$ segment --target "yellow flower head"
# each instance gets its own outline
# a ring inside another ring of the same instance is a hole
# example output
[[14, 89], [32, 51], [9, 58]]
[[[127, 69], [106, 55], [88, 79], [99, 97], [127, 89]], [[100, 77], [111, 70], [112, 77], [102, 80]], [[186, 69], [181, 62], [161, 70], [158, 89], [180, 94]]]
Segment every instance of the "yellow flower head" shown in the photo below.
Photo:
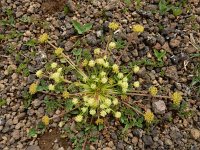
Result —
[[29, 93], [32, 95], [36, 93], [37, 91], [37, 83], [32, 83], [29, 88]]
[[104, 117], [107, 115], [106, 110], [105, 112], [104, 110], [100, 112], [100, 114], [103, 118]]
[[140, 69], [139, 65], [138, 67], [136, 64], [133, 68], [134, 73], [138, 73]]
[[101, 81], [103, 84], [107, 83], [108, 79], [109, 78], [103, 77], [101, 80]]
[[112, 49], [111, 50], [116, 48], [116, 43], [114, 42], [110, 42], [108, 46], [110, 48], [108, 49]]
[[46, 41], [50, 38], [49, 37], [47, 33], [43, 33], [45, 34], [40, 35], [38, 41], [40, 42], [38, 43], [43, 43], [48, 42]]
[[97, 125], [105, 123], [104, 122], [104, 120], [102, 119], [97, 119], [95, 122]]
[[42, 121], [44, 124], [45, 125], [49, 125], [50, 119], [49, 117], [45, 115], [45, 116], [42, 117]]
[[149, 89], [149, 93], [153, 96], [156, 96], [158, 92], [158, 90], [155, 86], [151, 86]]
[[55, 50], [55, 54], [58, 56], [61, 55], [64, 50], [65, 49], [58, 47], [60, 48], [56, 48]]
[[113, 105], [118, 105], [118, 103], [119, 103], [117, 98], [114, 98], [112, 102], [113, 102]]
[[140, 85], [139, 81], [135, 81], [133, 84], [135, 88], [138, 88]]
[[173, 93], [171, 99], [172, 97], [173, 104], [178, 105], [176, 106], [180, 105], [180, 103], [182, 99], [182, 93], [177, 91]]
[[144, 27], [142, 25], [136, 24], [138, 25], [133, 25], [132, 28], [133, 31], [138, 33], [142, 33], [144, 31]]
[[92, 115], [95, 115], [96, 114], [96, 110], [92, 109], [91, 109], [89, 113]]
[[69, 98], [69, 92], [68, 91], [64, 91], [62, 94], [63, 98], [66, 98], [64, 99]]
[[115, 22], [110, 22], [108, 26], [109, 28], [115, 31], [116, 30], [119, 28], [119, 24]]
[[115, 63], [112, 67], [114, 73], [118, 73], [119, 71], [119, 66], [116, 64]]
[[53, 69], [57, 67], [57, 63], [56, 62], [52, 62], [54, 63], [51, 63], [51, 68]]
[[150, 124], [151, 123], [153, 122], [154, 118], [154, 114], [149, 110], [147, 110], [144, 115], [144, 118], [146, 122]]
[[59, 72], [56, 72], [50, 75], [51, 80], [52, 79], [57, 83], [59, 83], [61, 80], [61, 76]]
[[121, 112], [115, 112], [115, 116], [116, 118], [120, 118], [121, 116]]
[[95, 50], [94, 48], [94, 53], [95, 55], [99, 55], [100, 53], [100, 48], [96, 48]]
[[87, 66], [88, 62], [88, 60], [86, 58], [82, 63], [83, 68], [84, 67]]
[[94, 60], [90, 60], [88, 64], [90, 67], [94, 67], [95, 65], [95, 61]]
[[49, 84], [48, 88], [50, 91], [54, 91], [55, 89], [55, 85], [51, 84]]
[[77, 115], [75, 118], [76, 123], [77, 122], [81, 122], [83, 120], [83, 116], [81, 115]]
[[43, 71], [42, 70], [38, 70], [36, 73], [36, 75], [38, 78], [42, 78], [43, 74]]

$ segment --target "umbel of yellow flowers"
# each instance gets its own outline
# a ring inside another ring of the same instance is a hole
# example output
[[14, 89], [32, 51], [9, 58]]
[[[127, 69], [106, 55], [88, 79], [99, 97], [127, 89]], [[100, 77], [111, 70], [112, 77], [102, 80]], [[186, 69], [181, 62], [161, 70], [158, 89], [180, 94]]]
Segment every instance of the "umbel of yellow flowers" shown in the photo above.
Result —
[[110, 22], [108, 26], [109, 28], [115, 31], [116, 30], [119, 28], [119, 24], [115, 22]]
[[142, 33], [144, 31], [144, 27], [142, 25], [136, 24], [138, 25], [133, 25], [132, 28], [133, 31], [137, 33]]
[[29, 88], [29, 93], [32, 95], [36, 93], [37, 91], [37, 83], [32, 83]]
[[173, 104], [177, 106], [179, 106], [181, 102], [182, 98], [182, 93], [177, 91], [173, 93], [171, 99], [172, 97]]
[[40, 44], [41, 43], [44, 43], [48, 41], [49, 37], [47, 33], [43, 33], [45, 34], [40, 35], [38, 40]]
[[50, 119], [49, 117], [45, 115], [45, 116], [42, 117], [42, 121], [44, 124], [45, 125], [49, 125]]
[[150, 111], [152, 110], [147, 110], [144, 115], [144, 118], [147, 123], [151, 124], [152, 123], [154, 119], [154, 114]]

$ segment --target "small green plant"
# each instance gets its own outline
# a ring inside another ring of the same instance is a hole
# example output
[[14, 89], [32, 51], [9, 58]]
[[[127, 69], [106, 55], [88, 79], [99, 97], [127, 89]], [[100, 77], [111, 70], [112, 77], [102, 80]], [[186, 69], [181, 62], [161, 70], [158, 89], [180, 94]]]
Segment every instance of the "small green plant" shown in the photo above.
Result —
[[165, 57], [166, 53], [167, 52], [163, 50], [157, 51], [159, 50], [154, 49], [154, 54], [158, 62], [157, 65], [158, 66], [162, 67], [164, 65], [163, 58]]
[[1, 107], [5, 105], [6, 105], [6, 100], [4, 99], [0, 99], [0, 107]]
[[87, 23], [83, 25], [78, 22], [75, 20], [73, 20], [72, 23], [75, 29], [77, 30], [78, 34], [83, 34], [88, 31], [92, 28], [92, 24], [91, 23]]
[[169, 3], [169, 1], [164, 0], [160, 0], [159, 3], [159, 10], [161, 15], [163, 15], [168, 12], [171, 11], [172, 11], [173, 15], [176, 17], [182, 14], [182, 6], [185, 6], [185, 2], [184, 1], [180, 2], [178, 2], [174, 5]]
[[7, 18], [0, 20], [0, 25], [4, 27], [8, 27], [6, 26], [10, 27], [14, 27], [15, 25], [15, 20], [13, 15], [13, 11], [11, 9], [7, 9], [5, 12], [5, 13], [7, 16]]
[[[72, 52], [74, 57], [73, 61], [70, 56], [64, 53], [64, 49], [60, 47], [56, 47], [49, 39], [49, 35], [45, 33], [40, 36], [38, 42], [42, 44], [47, 44], [54, 49], [54, 59], [47, 64], [42, 68], [36, 72], [37, 80], [32, 83], [29, 88], [29, 93], [37, 97], [37, 93], [41, 93], [46, 94], [44, 101], [46, 106], [47, 114], [42, 117], [42, 122], [46, 127], [55, 117], [48, 117], [47, 113], [55, 111], [58, 108], [64, 111], [58, 116], [60, 117], [64, 116], [65, 121], [76, 122], [76, 127], [85, 134], [94, 129], [98, 131], [103, 130], [107, 117], [113, 117], [125, 125], [123, 132], [124, 133], [130, 128], [134, 126], [142, 128], [144, 119], [148, 127], [155, 123], [156, 117], [151, 110], [147, 109], [143, 106], [133, 102], [132, 98], [136, 96], [155, 97], [171, 99], [174, 101], [174, 104], [180, 104], [182, 97], [179, 92], [174, 92], [172, 97], [157, 95], [158, 91], [156, 87], [152, 87], [147, 91], [138, 91], [135, 89], [139, 88], [141, 83], [134, 78], [140, 70], [140, 67], [136, 65], [132, 65], [131, 67], [121, 66], [117, 63], [117, 59], [115, 60], [111, 59], [112, 51], [118, 49], [122, 49], [125, 45], [120, 43], [113, 42], [113, 33], [121, 27], [118, 23], [112, 22], [109, 25], [111, 35], [104, 49], [98, 48], [93, 48], [86, 53], [85, 54], [83, 48], [74, 48]], [[159, 52], [155, 50], [155, 56], [158, 62], [162, 62], [166, 52], [164, 51]], [[132, 30], [138, 34], [144, 31], [144, 27], [140, 25], [133, 25]], [[73, 136], [72, 141], [75, 145], [84, 142], [78, 139], [77, 137]], [[149, 63], [146, 59], [139, 63]]]

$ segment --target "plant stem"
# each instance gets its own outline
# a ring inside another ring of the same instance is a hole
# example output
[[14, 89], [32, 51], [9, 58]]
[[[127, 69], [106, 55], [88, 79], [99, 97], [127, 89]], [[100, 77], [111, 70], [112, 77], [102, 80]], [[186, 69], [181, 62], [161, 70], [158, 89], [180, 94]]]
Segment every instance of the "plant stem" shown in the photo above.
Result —
[[143, 113], [138, 110], [130, 105], [131, 104], [124, 102], [126, 101], [121, 101], [121, 102], [132, 109], [137, 113], [141, 115], [143, 115]]

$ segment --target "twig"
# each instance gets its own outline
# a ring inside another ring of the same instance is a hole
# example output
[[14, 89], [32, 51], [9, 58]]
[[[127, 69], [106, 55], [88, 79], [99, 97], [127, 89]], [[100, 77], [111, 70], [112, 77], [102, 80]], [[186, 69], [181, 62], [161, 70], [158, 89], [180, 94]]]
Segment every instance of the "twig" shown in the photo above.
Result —
[[69, 113], [74, 110], [78, 108], [79, 107], [81, 106], [79, 105], [70, 110], [66, 112], [65, 111], [57, 116], [49, 118], [51, 119], [51, 120], [56, 118], [61, 117], [68, 113]]
[[[142, 93], [143, 94], [137, 93], [127, 93], [127, 95], [135, 96], [139, 96], [152, 97], [150, 94], [146, 94]], [[170, 97], [168, 96], [164, 96], [158, 95], [153, 97], [159, 98], [170, 99]]]
[[0, 57], [9, 58], [11, 56], [1, 55], [0, 56]]
[[[87, 140], [89, 136], [89, 134], [87, 134], [84, 141], [82, 148], [82, 150], [86, 150], [86, 146]], [[92, 122], [93, 118], [91, 118], [90, 125]]]
[[143, 115], [143, 113], [138, 110], [130, 105], [130, 104], [123, 101], [121, 101], [121, 102], [132, 109], [137, 113], [141, 115]]

